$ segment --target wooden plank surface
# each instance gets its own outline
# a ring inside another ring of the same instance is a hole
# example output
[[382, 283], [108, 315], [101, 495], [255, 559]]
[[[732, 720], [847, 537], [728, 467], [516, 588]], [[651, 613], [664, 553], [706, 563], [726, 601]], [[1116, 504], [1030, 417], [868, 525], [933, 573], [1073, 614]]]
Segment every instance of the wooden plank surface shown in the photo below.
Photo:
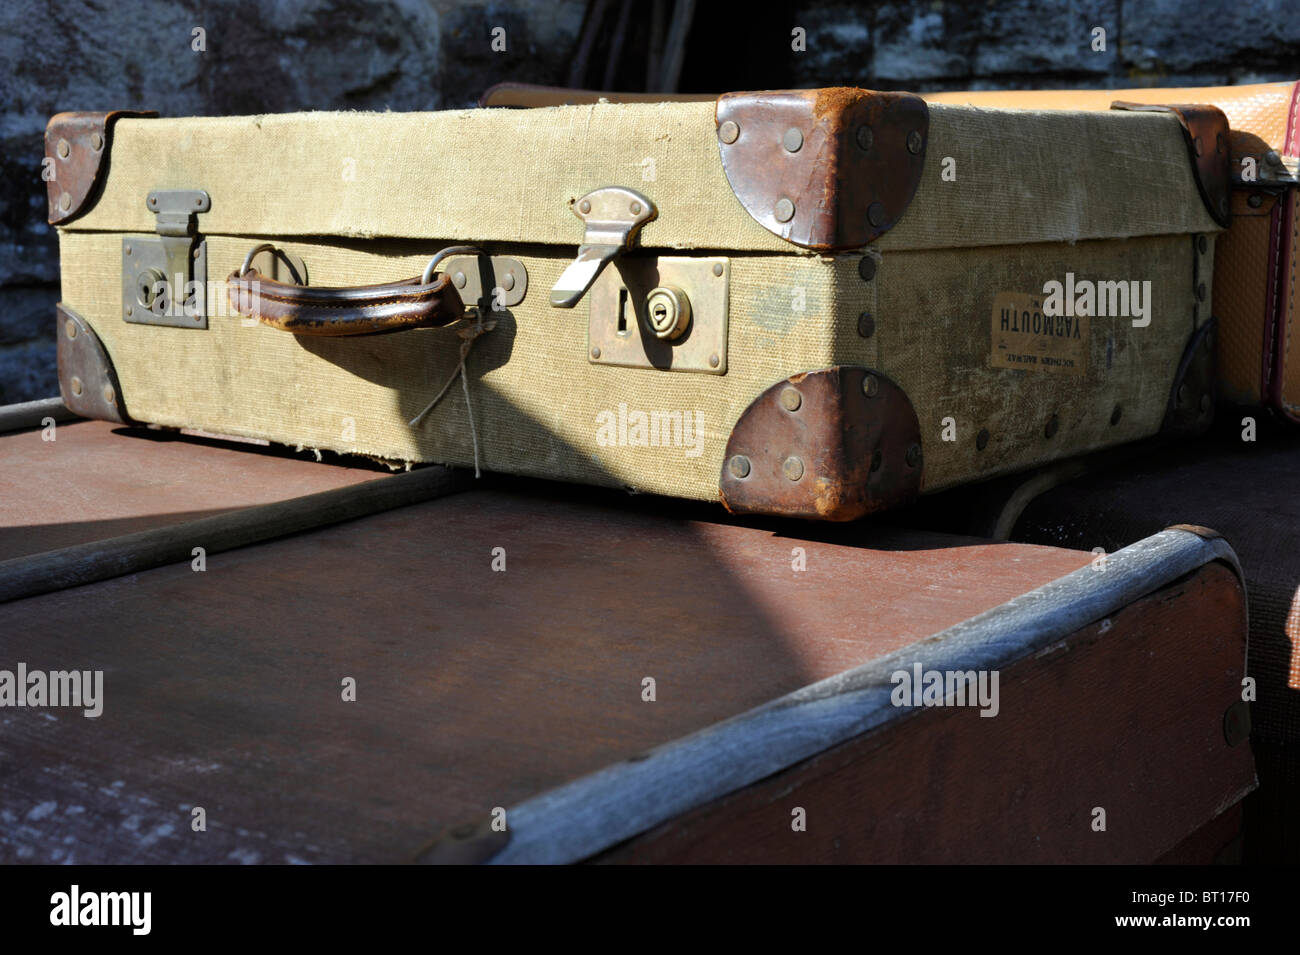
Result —
[[0, 560], [118, 536], [379, 478], [390, 472], [359, 459], [318, 462], [255, 446], [184, 437], [171, 432], [128, 428], [108, 422], [77, 421], [57, 425], [49, 441], [41, 429], [11, 433], [0, 437]]
[[[565, 495], [472, 491], [212, 558], [202, 574], [184, 564], [0, 606], [8, 659], [35, 669], [104, 670], [104, 710], [95, 720], [69, 710], [0, 709], [0, 861], [374, 861], [407, 859], [441, 829], [491, 812], [921, 639], [1089, 563], [1088, 553], [870, 527], [804, 529], [813, 539], [787, 537], [791, 525], [687, 519], [664, 505], [582, 490]], [[193, 806], [207, 811], [207, 832], [190, 831]], [[357, 702], [341, 700], [341, 682], [356, 679]], [[644, 677], [656, 679], [656, 702], [642, 701]], [[504, 548], [506, 570], [492, 571], [493, 549]], [[683, 515], [717, 515], [716, 509], [682, 508]], [[801, 547], [807, 570], [791, 568]]]

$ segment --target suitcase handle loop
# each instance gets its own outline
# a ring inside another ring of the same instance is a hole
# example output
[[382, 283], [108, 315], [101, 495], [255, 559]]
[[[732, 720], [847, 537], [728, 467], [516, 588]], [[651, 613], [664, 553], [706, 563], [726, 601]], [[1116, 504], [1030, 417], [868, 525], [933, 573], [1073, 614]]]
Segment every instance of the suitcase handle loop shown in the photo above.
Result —
[[442, 250], [433, 256], [426, 267], [422, 275], [421, 284], [427, 284], [431, 281], [438, 263], [453, 255], [483, 255], [482, 249], [472, 246], [453, 246]]

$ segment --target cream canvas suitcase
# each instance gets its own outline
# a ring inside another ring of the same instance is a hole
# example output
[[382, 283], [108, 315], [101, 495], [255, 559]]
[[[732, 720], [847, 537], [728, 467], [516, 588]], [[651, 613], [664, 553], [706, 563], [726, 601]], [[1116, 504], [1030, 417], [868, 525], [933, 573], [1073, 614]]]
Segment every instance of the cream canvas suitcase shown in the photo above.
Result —
[[1227, 221], [1227, 120], [1214, 108], [1096, 113], [1009, 111], [931, 104], [910, 94], [831, 90], [726, 94], [716, 101], [454, 111], [422, 114], [314, 113], [249, 117], [164, 119], [138, 114], [58, 114], [46, 130], [51, 220], [59, 229], [63, 276], [59, 323], [61, 388], [69, 407], [86, 416], [182, 427], [408, 462], [437, 462], [723, 502], [732, 510], [848, 520], [933, 491], [1114, 444], [1204, 428], [1212, 413], [1211, 275], [1215, 235]]

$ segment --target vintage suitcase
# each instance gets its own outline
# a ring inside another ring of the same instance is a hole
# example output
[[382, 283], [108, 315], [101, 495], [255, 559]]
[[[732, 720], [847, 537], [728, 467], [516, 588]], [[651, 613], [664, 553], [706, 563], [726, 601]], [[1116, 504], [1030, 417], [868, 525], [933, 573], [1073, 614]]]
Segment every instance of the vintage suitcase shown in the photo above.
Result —
[[1191, 153], [1192, 130], [1214, 143], [1229, 133], [1220, 113], [1006, 113], [926, 103], [911, 94], [836, 90], [730, 94], [709, 102], [404, 114], [326, 113], [209, 119], [156, 119], [128, 113], [57, 115], [47, 129], [51, 220], [59, 229], [64, 284], [59, 324], [64, 399], [81, 414], [231, 434], [411, 462], [439, 462], [723, 502], [733, 510], [847, 520], [930, 491], [1098, 447], [1202, 427], [1209, 418], [1210, 269], [1226, 191], [1226, 152]]
[[1232, 226], [1216, 245], [1214, 272], [1215, 303], [1219, 329], [1217, 354], [1221, 396], [1238, 404], [1265, 404], [1292, 421], [1300, 421], [1300, 335], [1292, 334], [1300, 315], [1300, 189], [1296, 184], [1300, 158], [1300, 81], [1212, 88], [1063, 91], [1011, 91], [926, 94], [928, 102], [1003, 108], [1107, 109], [1115, 100], [1148, 103], [1209, 103], [1223, 110], [1231, 124]]
[[1276, 428], [1260, 430], [1253, 442], [1243, 442], [1241, 428], [1216, 433], [1179, 450], [1144, 456], [1099, 470], [1047, 490], [1026, 502], [1011, 530], [1011, 539], [1060, 546], [1114, 550], [1140, 539], [1174, 519], [1208, 525], [1221, 532], [1240, 556], [1249, 596], [1250, 640], [1248, 675], [1256, 681], [1251, 723], [1261, 785], [1246, 807], [1248, 860], [1300, 863], [1300, 510], [1295, 493], [1300, 472], [1300, 437]]
[[[201, 572], [189, 560], [0, 604], [7, 669], [84, 674], [82, 712], [44, 700], [4, 709], [0, 754], [0, 863], [162, 863], [703, 861], [1090, 862], [1210, 861], [1232, 839], [1239, 801], [1255, 782], [1235, 703], [1244, 662], [1245, 601], [1231, 549], [1215, 537], [1171, 528], [1113, 555], [1102, 573], [1087, 552], [896, 530], [783, 523], [745, 526], [704, 505], [516, 482], [504, 490], [486, 486], [264, 544], [211, 554]], [[44, 453], [92, 464], [111, 453], [97, 424], [76, 424]], [[251, 462], [253, 484], [313, 467], [308, 461]], [[207, 542], [202, 519], [146, 530]], [[219, 449], [197, 445], [186, 478], [207, 459], [223, 478]], [[94, 470], [62, 469], [56, 479], [99, 490]], [[151, 465], [184, 456], [188, 441], [161, 443]], [[47, 521], [76, 520], [67, 504]], [[0, 436], [0, 461], [16, 439]]]

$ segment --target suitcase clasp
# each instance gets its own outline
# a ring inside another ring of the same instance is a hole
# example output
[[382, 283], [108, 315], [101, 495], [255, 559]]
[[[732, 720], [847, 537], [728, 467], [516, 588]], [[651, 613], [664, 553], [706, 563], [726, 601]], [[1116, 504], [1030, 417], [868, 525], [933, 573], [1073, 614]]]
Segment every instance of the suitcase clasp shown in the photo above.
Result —
[[155, 190], [146, 197], [146, 207], [156, 215], [155, 236], [123, 238], [122, 252], [123, 318], [132, 323], [203, 329], [207, 327], [206, 302], [206, 241], [198, 234], [197, 215], [211, 209], [210, 196], [204, 190]]
[[631, 248], [642, 226], [657, 217], [657, 210], [652, 201], [640, 193], [625, 187], [611, 186], [592, 191], [573, 204], [572, 211], [587, 227], [576, 259], [567, 267], [551, 291], [550, 304], [559, 308], [573, 308], [591, 287], [604, 268], [617, 256]]

